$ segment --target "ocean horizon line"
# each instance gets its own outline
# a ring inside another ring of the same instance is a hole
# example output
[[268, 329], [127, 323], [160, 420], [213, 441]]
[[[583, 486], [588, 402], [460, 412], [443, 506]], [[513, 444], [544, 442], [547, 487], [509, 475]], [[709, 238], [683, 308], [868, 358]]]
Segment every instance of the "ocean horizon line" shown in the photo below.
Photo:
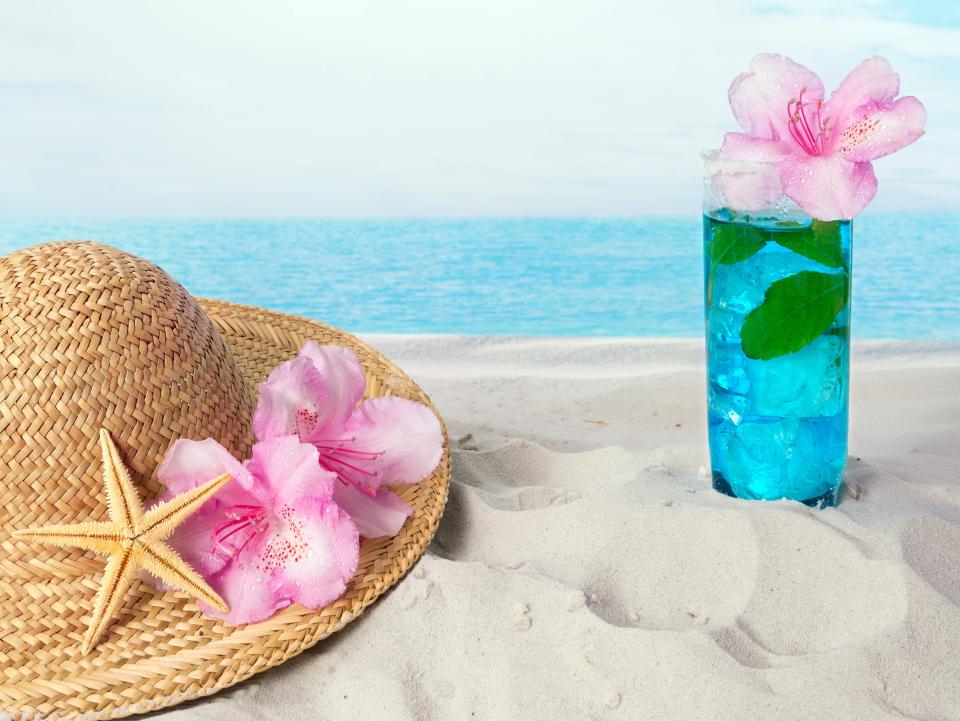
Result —
[[[704, 264], [701, 215], [693, 213], [679, 216], [414, 219], [134, 219], [54, 221], [0, 221], [0, 254], [55, 240], [89, 240], [111, 245], [158, 264], [194, 295], [256, 305], [317, 320], [352, 331], [582, 337], [695, 337], [703, 334]], [[960, 230], [960, 213], [877, 213], [860, 216], [854, 224], [853, 300], [855, 338], [960, 339], [960, 299], [949, 291], [960, 272], [960, 260], [950, 249]]]
[[[314, 222], [438, 222], [479, 222], [502, 221], [506, 222], [581, 221], [622, 221], [700, 219], [703, 211], [698, 210], [691, 212], [620, 214], [564, 214], [428, 215], [248, 215], [148, 215], [112, 216], [105, 215], [51, 217], [37, 216], [0, 216], [0, 226], [12, 224], [154, 223], [179, 222], [273, 222], [293, 221]], [[908, 210], [867, 210], [853, 222], [860, 222], [876, 217], [925, 215], [932, 216], [959, 216], [960, 209], [912, 209]]]

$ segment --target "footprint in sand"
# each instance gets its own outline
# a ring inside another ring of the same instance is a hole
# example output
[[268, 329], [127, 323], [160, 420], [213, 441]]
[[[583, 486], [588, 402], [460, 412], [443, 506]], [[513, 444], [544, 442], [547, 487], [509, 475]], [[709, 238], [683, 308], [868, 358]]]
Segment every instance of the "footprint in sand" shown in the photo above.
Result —
[[421, 561], [406, 580], [398, 586], [395, 592], [396, 600], [402, 610], [408, 611], [418, 604], [429, 599], [434, 589], [434, 582], [427, 577], [425, 562]]
[[516, 631], [528, 631], [532, 624], [532, 618], [530, 614], [530, 608], [528, 604], [522, 603], [517, 603], [514, 608], [514, 613], [515, 619], [513, 625]]
[[[663, 488], [647, 489], [638, 479], [638, 457], [618, 447], [579, 453], [560, 453], [530, 443], [510, 442], [493, 450], [455, 454], [450, 499], [432, 551], [450, 560], [485, 563], [494, 567], [521, 567], [541, 571], [571, 588], [593, 596], [585, 604], [594, 615], [615, 626], [686, 630], [693, 624], [683, 611], [691, 609], [714, 625], [733, 622], [751, 599], [760, 549], [749, 517], [741, 511], [690, 505], [684, 498], [667, 511], [661, 504]], [[661, 472], [695, 468], [682, 453], [662, 454], [653, 459]], [[570, 604], [577, 611], [585, 602], [578, 599]]]
[[622, 695], [618, 692], [614, 692], [607, 698], [606, 703], [606, 707], [611, 710], [615, 710], [621, 706], [622, 702]]
[[[578, 501], [599, 482], [607, 482], [612, 479], [635, 471], [635, 460], [631, 454], [620, 448], [606, 448], [580, 453], [559, 453], [528, 442], [510, 442], [499, 448], [487, 451], [453, 451], [453, 480], [470, 488], [487, 505], [500, 510], [515, 511], [534, 510]], [[461, 448], [473, 446], [472, 436]]]
[[[739, 627], [758, 644], [771, 653], [783, 656], [797, 656], [854, 647], [898, 627], [906, 617], [908, 607], [906, 587], [899, 562], [893, 560], [869, 558], [856, 539], [828, 524], [822, 516], [803, 509], [769, 507], [754, 511], [752, 520], [762, 549], [754, 592], [747, 607], [737, 620]], [[782, 618], [789, 618], [792, 623], [784, 624]]]
[[960, 604], [960, 526], [934, 516], [921, 516], [911, 519], [905, 526], [901, 537], [904, 559], [924, 581], [955, 604]]
[[456, 688], [452, 683], [442, 680], [438, 680], [434, 682], [435, 694], [439, 697], [448, 700], [452, 699], [456, 694]]

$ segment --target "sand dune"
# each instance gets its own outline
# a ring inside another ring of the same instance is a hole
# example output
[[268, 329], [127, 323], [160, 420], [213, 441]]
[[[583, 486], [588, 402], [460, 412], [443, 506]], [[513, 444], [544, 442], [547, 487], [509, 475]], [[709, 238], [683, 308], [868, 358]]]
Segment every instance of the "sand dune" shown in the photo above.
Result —
[[960, 344], [867, 343], [855, 347], [849, 491], [837, 509], [815, 511], [794, 503], [744, 503], [712, 492], [706, 472], [702, 352], [695, 342], [395, 337], [369, 339], [411, 372], [432, 396], [448, 421], [455, 450], [450, 502], [436, 540], [415, 570], [358, 622], [289, 663], [222, 694], [158, 715], [162, 718], [392, 720], [492, 719], [861, 720], [960, 720]]

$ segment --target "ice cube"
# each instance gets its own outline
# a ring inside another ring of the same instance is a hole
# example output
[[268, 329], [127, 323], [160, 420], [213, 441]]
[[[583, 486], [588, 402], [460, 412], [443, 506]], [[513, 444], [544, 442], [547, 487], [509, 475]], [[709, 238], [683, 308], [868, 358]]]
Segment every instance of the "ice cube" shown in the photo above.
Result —
[[716, 339], [726, 341], [739, 340], [741, 327], [747, 314], [763, 301], [765, 288], [758, 288], [756, 284], [756, 271], [752, 269], [754, 258], [735, 264], [718, 266], [715, 273], [712, 291], [712, 300], [709, 312], [709, 334]]
[[744, 419], [738, 425], [724, 424], [717, 435], [718, 445], [714, 460], [714, 469], [722, 474], [737, 496], [747, 498], [776, 499], [785, 497], [797, 499], [812, 499], [831, 491], [839, 481], [845, 454], [844, 418], [832, 418], [804, 420], [792, 418], [771, 420]]
[[747, 412], [750, 383], [745, 367], [746, 359], [738, 342], [730, 343], [712, 343], [709, 350], [710, 356], [708, 386], [708, 405], [710, 413], [718, 416], [730, 418], [736, 424], [740, 417]]
[[764, 252], [756, 257], [760, 261], [752, 265], [751, 269], [752, 273], [751, 282], [765, 290], [771, 286], [774, 282], [807, 270], [821, 271], [824, 269], [818, 263], [810, 259], [771, 242], [765, 248]]
[[744, 261], [727, 265], [718, 265], [714, 272], [709, 313], [709, 333], [718, 339], [729, 340], [739, 339], [741, 327], [746, 316], [763, 302], [767, 290], [776, 281], [805, 270], [818, 269], [818, 265], [809, 259], [785, 249], [773, 243], [769, 243], [761, 251]]
[[770, 417], [813, 417], [832, 416], [842, 411], [845, 399], [845, 385], [842, 373], [844, 346], [842, 339], [836, 336], [826, 335], [817, 338], [799, 351], [769, 360], [746, 360], [744, 367], [748, 379], [749, 395], [747, 411], [750, 415]]

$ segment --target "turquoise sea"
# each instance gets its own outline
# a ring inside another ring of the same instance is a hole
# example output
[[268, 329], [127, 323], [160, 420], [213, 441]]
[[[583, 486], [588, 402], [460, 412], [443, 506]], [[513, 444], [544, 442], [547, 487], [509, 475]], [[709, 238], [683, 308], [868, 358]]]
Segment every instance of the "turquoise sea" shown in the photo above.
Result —
[[[357, 332], [392, 332], [598, 336], [702, 336], [703, 330], [702, 228], [700, 216], [674, 218], [435, 220], [180, 220], [53, 222], [0, 222], [0, 252], [55, 239], [92, 239], [111, 244], [160, 264], [195, 295], [220, 298], [307, 316]], [[854, 221], [853, 337], [960, 340], [960, 214], [878, 214], [867, 214]]]

